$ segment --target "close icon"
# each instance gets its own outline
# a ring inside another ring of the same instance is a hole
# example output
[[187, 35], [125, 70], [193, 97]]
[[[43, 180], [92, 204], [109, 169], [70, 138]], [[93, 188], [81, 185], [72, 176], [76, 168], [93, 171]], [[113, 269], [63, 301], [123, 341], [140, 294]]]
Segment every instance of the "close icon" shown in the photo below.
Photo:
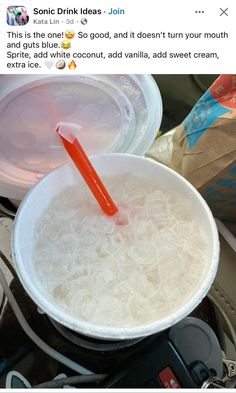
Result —
[[220, 8], [221, 13], [220, 14], [221, 17], [223, 15], [228, 16], [228, 12], [227, 14], [228, 8], [224, 9]]

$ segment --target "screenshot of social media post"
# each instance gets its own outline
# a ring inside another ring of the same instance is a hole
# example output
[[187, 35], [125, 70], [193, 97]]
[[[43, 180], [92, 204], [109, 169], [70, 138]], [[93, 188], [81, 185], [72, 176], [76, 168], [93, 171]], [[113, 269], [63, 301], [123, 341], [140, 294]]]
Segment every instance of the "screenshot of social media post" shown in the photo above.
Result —
[[95, 0], [65, 2], [61, 0], [13, 2], [2, 0], [0, 7], [0, 36], [1, 48], [0, 71], [0, 391], [35, 389], [51, 391], [60, 390], [94, 392], [109, 389], [113, 391], [164, 391], [168, 389], [236, 389], [236, 82], [235, 27], [236, 5], [234, 0], [198, 1], [174, 0], [142, 2]]

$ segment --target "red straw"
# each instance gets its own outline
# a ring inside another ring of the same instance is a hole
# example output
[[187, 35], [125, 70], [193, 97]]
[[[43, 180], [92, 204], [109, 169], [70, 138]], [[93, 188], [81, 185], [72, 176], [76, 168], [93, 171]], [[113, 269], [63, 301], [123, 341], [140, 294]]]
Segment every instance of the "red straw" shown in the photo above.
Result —
[[112, 216], [119, 211], [117, 207], [110, 196], [102, 182], [91, 163], [85, 152], [77, 139], [72, 132], [65, 131], [61, 130], [59, 125], [56, 131], [61, 139], [66, 150], [72, 159], [88, 186], [91, 191], [99, 204], [104, 213], [110, 216]]

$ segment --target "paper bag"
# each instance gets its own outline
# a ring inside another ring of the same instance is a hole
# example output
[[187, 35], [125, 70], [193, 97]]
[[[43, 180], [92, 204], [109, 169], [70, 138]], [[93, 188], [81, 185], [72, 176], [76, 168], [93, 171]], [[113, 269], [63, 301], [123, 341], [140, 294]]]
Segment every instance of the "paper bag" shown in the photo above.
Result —
[[206, 200], [216, 217], [228, 220], [236, 220], [236, 75], [221, 75], [212, 85], [196, 104], [190, 113], [180, 126], [178, 126], [173, 138], [173, 149], [171, 159], [171, 167], [181, 174], [195, 186]]

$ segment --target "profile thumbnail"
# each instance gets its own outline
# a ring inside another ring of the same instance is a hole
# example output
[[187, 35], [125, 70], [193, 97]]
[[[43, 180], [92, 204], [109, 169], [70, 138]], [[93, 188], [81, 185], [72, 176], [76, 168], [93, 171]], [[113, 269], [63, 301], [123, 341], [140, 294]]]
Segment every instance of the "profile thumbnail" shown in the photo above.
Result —
[[10, 6], [8, 7], [7, 8], [7, 24], [11, 26], [22, 26], [26, 25], [29, 21], [29, 16], [28, 16], [26, 8], [23, 6]]

